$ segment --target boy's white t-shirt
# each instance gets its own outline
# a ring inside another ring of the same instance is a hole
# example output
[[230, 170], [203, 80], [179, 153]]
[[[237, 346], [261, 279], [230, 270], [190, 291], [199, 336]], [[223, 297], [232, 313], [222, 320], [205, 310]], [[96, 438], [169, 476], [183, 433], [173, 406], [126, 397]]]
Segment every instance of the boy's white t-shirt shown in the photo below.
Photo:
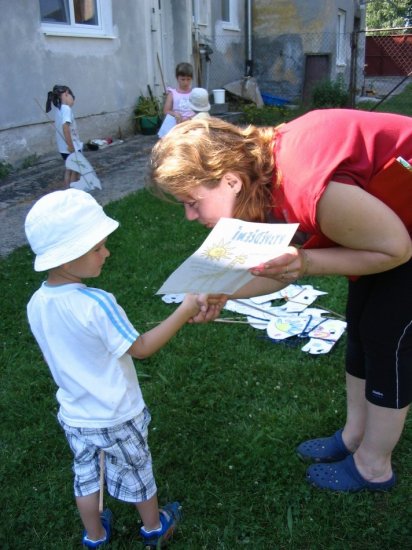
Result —
[[59, 286], [50, 286], [44, 284], [35, 292], [27, 306], [28, 317], [31, 329], [39, 345], [55, 381], [59, 388], [56, 394], [60, 407], [60, 415], [66, 424], [77, 427], [110, 427], [126, 421], [139, 414], [145, 406], [132, 358], [126, 352], [139, 335], [129, 321], [123, 309], [117, 303], [113, 295], [102, 290], [75, 283]]
[[83, 147], [83, 143], [81, 141], [78, 133], [76, 121], [74, 117], [73, 112], [70, 106], [62, 104], [60, 109], [54, 107], [55, 117], [56, 139], [58, 149], [60, 153], [66, 154], [70, 154], [63, 132], [63, 126], [65, 123], [69, 123], [73, 144], [75, 151], [82, 151]]

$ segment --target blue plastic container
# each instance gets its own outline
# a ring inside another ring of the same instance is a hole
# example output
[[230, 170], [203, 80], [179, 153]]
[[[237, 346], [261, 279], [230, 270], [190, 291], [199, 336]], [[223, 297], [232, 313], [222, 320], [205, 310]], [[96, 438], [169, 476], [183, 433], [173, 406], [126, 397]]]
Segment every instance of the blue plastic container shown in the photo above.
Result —
[[261, 94], [264, 104], [270, 106], [280, 106], [285, 105], [290, 103], [290, 101], [286, 99], [271, 95], [271, 94], [261, 92]]

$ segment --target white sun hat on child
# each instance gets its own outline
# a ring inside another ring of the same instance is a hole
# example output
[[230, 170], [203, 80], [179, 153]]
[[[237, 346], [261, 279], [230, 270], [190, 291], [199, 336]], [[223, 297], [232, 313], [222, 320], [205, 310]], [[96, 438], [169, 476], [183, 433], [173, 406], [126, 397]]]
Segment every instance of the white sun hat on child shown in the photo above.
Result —
[[26, 216], [25, 225], [26, 236], [33, 251], [36, 255], [34, 266], [35, 271], [45, 271], [79, 258], [90, 250], [97, 244], [118, 228], [119, 223], [106, 215], [103, 209], [89, 193], [75, 189], [68, 189], [53, 192], [44, 196], [37, 201]]
[[188, 102], [189, 106], [193, 111], [204, 112], [209, 111], [211, 107], [209, 102], [209, 98], [207, 90], [203, 88], [193, 88], [190, 94]]

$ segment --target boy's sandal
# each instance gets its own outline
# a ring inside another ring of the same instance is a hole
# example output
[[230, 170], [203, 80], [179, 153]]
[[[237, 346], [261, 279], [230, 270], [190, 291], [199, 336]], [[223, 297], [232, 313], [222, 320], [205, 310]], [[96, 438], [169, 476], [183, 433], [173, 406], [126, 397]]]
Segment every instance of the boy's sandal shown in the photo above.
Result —
[[396, 478], [395, 473], [387, 482], [371, 482], [362, 477], [357, 468], [352, 454], [345, 459], [331, 464], [313, 464], [307, 469], [306, 476], [307, 481], [317, 488], [328, 489], [337, 492], [356, 492], [364, 490], [375, 491], [388, 491], [396, 484]]
[[105, 538], [95, 541], [89, 539], [86, 531], [84, 531], [82, 541], [83, 546], [90, 548], [97, 548], [106, 544], [110, 541], [112, 526], [112, 513], [109, 509], [105, 509], [100, 516], [101, 521], [106, 533]]
[[146, 548], [158, 548], [166, 545], [173, 535], [177, 524], [181, 519], [182, 515], [180, 502], [173, 502], [162, 507], [159, 512], [159, 518], [161, 525], [160, 529], [148, 531], [143, 527], [139, 530]]
[[302, 443], [297, 447], [296, 452], [302, 461], [327, 462], [335, 462], [341, 460], [352, 454], [343, 443], [342, 435], [343, 429], [340, 429], [331, 436], [326, 438], [321, 438], [308, 440]]

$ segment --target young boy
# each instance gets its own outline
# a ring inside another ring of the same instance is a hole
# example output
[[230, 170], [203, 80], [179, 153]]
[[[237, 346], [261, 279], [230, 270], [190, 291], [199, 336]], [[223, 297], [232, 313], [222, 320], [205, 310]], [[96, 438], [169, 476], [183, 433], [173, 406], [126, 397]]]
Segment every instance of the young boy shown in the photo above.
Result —
[[147, 437], [150, 415], [143, 400], [132, 358], [142, 359], [150, 356], [164, 346], [188, 320], [199, 313], [198, 297], [189, 294], [177, 309], [159, 325], [144, 334], [138, 333], [112, 295], [102, 290], [85, 286], [83, 279], [98, 277], [109, 254], [106, 244], [107, 238], [120, 224], [106, 215], [101, 207], [90, 194], [76, 189], [52, 192], [37, 201], [26, 217], [25, 230], [29, 243], [36, 256], [34, 266], [35, 271], [48, 271], [47, 279], [32, 297], [27, 307], [30, 326], [58, 387], [56, 396], [60, 405], [58, 418], [74, 455], [74, 490], [78, 509], [85, 529], [82, 541], [86, 547], [97, 548], [109, 541], [111, 530], [111, 513], [109, 509], [99, 515], [99, 456], [102, 449], [105, 457], [105, 474], [108, 492], [117, 499], [135, 504], [143, 523], [140, 531], [146, 545], [153, 546], [170, 538], [180, 517], [180, 505], [176, 501], [159, 510], [151, 457]]
[[209, 96], [207, 90], [203, 88], [193, 88], [190, 94], [189, 99], [189, 106], [195, 113], [192, 119], [205, 118], [210, 118], [209, 112], [211, 108], [209, 101]]

